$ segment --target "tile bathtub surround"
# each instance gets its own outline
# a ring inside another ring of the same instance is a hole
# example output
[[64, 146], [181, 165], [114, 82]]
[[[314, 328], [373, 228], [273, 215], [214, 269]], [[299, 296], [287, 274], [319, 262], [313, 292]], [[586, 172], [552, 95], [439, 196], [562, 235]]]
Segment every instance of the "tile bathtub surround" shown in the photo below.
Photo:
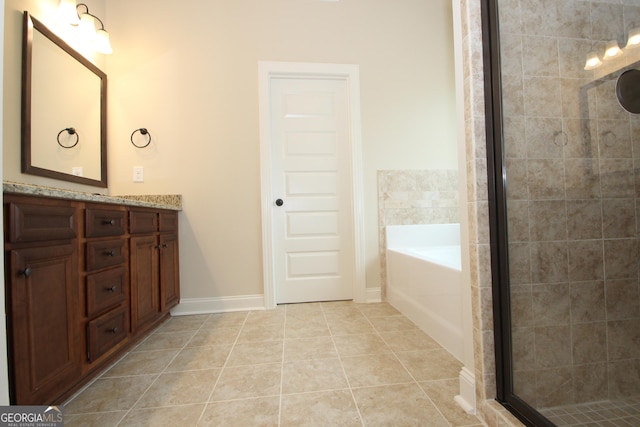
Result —
[[379, 251], [381, 263], [381, 282], [383, 286], [383, 296], [386, 280], [386, 247], [385, 226], [390, 225], [403, 225], [457, 223], [460, 221], [459, 196], [459, 179], [457, 170], [379, 170], [377, 174], [378, 182], [378, 195]]
[[350, 302], [280, 305], [277, 310], [174, 317], [156, 331], [65, 405], [65, 426], [216, 426], [221, 425], [276, 426], [321, 425], [359, 426], [366, 425], [411, 425], [479, 427], [483, 425], [479, 419], [464, 412], [452, 399], [458, 392], [459, 362], [388, 304], [355, 304]]

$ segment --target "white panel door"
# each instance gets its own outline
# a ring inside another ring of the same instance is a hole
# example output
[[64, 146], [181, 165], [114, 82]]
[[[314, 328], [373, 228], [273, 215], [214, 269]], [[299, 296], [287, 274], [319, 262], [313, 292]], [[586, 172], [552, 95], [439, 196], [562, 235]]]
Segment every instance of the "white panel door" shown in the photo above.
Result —
[[272, 77], [271, 82], [271, 116], [273, 221], [275, 295], [277, 303], [286, 303], [353, 299], [355, 264], [353, 222], [352, 191], [347, 85], [345, 79]]

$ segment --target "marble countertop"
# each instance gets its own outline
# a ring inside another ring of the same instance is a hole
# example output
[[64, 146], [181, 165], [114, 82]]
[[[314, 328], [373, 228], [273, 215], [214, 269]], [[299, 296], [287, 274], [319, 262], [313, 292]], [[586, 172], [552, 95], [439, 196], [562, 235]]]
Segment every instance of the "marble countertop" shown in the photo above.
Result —
[[3, 193], [9, 193], [51, 197], [56, 198], [102, 203], [111, 203], [124, 205], [166, 209], [179, 211], [182, 210], [182, 204], [181, 195], [120, 195], [116, 196], [82, 192], [30, 184], [11, 182], [5, 181], [3, 184]]

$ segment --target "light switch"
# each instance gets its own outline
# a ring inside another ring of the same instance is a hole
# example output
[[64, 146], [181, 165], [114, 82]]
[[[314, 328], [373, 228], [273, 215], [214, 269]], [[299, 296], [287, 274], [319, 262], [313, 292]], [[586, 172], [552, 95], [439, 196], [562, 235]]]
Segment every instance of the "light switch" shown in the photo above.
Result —
[[144, 168], [141, 166], [134, 166], [133, 169], [133, 182], [144, 182]]

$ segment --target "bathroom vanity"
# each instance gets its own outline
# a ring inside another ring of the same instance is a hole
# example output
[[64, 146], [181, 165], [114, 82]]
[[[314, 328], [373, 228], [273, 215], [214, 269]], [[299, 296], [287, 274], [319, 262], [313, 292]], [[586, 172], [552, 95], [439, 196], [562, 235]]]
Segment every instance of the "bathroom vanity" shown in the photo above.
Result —
[[178, 212], [180, 208], [180, 196], [113, 197], [5, 183], [3, 196], [5, 241], [5, 279], [11, 403], [18, 405], [60, 404], [132, 346], [168, 318], [170, 309], [179, 302]]

